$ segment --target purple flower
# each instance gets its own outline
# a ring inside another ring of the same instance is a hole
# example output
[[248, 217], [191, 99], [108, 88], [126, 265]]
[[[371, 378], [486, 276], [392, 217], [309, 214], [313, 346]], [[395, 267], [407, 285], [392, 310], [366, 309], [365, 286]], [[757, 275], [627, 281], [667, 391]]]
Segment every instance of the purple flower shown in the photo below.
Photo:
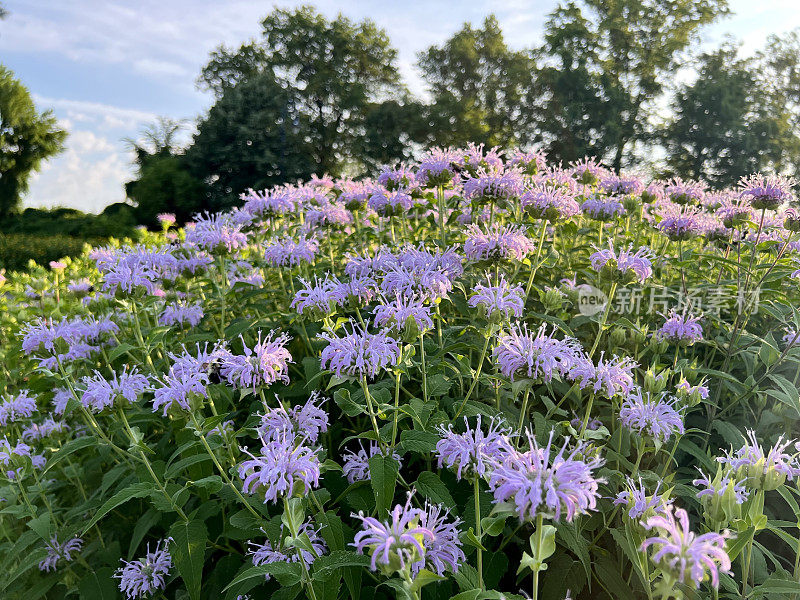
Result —
[[[166, 587], [166, 578], [172, 566], [172, 561], [167, 546], [170, 540], [161, 540], [156, 545], [155, 549], [151, 552], [148, 544], [146, 555], [142, 558], [129, 562], [122, 559], [123, 566], [115, 572], [114, 577], [120, 579], [119, 588], [126, 596], [128, 600], [132, 600], [150, 595]], [[160, 548], [163, 542], [164, 547]]]
[[231, 215], [227, 213], [217, 213], [215, 214], [197, 215], [194, 224], [186, 226], [186, 243], [191, 246], [195, 246], [211, 252], [222, 250], [232, 251], [247, 246], [247, 236], [242, 230], [242, 225], [235, 222]]
[[290, 306], [299, 313], [316, 320], [334, 313], [337, 306], [344, 305], [346, 298], [341, 282], [335, 277], [331, 277], [328, 273], [323, 280], [314, 275], [313, 283], [300, 278], [303, 285], [296, 293]]
[[385, 301], [374, 308], [374, 316], [376, 325], [384, 326], [401, 331], [411, 332], [416, 338], [416, 334], [432, 329], [434, 325], [431, 316], [431, 308], [423, 303], [416, 295], [401, 295], [397, 293], [392, 301]]
[[356, 534], [353, 545], [359, 554], [363, 554], [366, 549], [370, 550], [371, 556], [370, 568], [376, 571], [379, 564], [392, 570], [404, 570], [425, 559], [425, 544], [434, 541], [434, 532], [420, 524], [423, 511], [411, 506], [411, 493], [405, 505], [396, 505], [390, 513], [391, 520], [384, 522], [372, 517], [365, 516], [360, 512], [351, 516], [361, 520], [363, 529]]
[[42, 319], [26, 324], [22, 330], [23, 339], [22, 348], [25, 353], [34, 356], [43, 368], [54, 369], [61, 363], [88, 358], [103, 345], [108, 344], [108, 338], [119, 331], [119, 327], [109, 319], [97, 320], [91, 317], [64, 319], [58, 322]]
[[572, 175], [580, 182], [586, 184], [592, 184], [597, 182], [607, 171], [600, 164], [596, 162], [595, 158], [584, 157], [583, 159], [570, 163], [571, 171]]
[[518, 285], [512, 287], [506, 280], [503, 275], [495, 287], [487, 279], [487, 286], [479, 283], [474, 287], [475, 293], [468, 301], [469, 307], [481, 306], [490, 320], [495, 316], [506, 319], [510, 318], [512, 315], [518, 318], [522, 317], [524, 306], [524, 292], [522, 286]]
[[70, 282], [67, 286], [67, 289], [71, 292], [78, 295], [87, 293], [92, 289], [92, 285], [89, 279], [84, 278], [82, 279]]
[[428, 187], [432, 187], [449, 183], [454, 178], [456, 171], [451, 164], [459, 158], [455, 151], [438, 148], [432, 148], [421, 158], [416, 176], [417, 180], [420, 184]]
[[733, 199], [726, 197], [722, 201], [721, 206], [716, 209], [716, 214], [722, 221], [725, 228], [734, 228], [743, 225], [752, 219], [752, 207], [740, 198]]
[[[791, 345], [793, 347], [800, 346], [800, 332], [792, 328], [785, 328], [786, 334], [782, 337], [782, 341], [787, 345]], [[797, 270], [798, 276], [800, 278], [800, 270]]]
[[654, 334], [657, 339], [664, 340], [683, 346], [691, 345], [703, 339], [703, 332], [702, 327], [699, 322], [699, 317], [683, 314], [677, 314], [673, 308], [668, 315], [661, 315], [665, 317], [665, 322], [658, 331]]
[[332, 370], [336, 376], [340, 378], [344, 375], [355, 377], [365, 377], [374, 378], [379, 371], [394, 365], [399, 361], [401, 349], [399, 342], [388, 334], [387, 330], [381, 330], [374, 334], [360, 328], [351, 322], [351, 332], [343, 337], [338, 337], [329, 333], [324, 333], [319, 336], [329, 343], [322, 351], [320, 356], [322, 368]]
[[602, 191], [610, 195], [633, 195], [640, 194], [644, 188], [644, 184], [641, 178], [635, 175], [628, 176], [620, 174], [609, 173], [601, 178], [599, 186]]
[[168, 326], [188, 324], [195, 328], [201, 321], [204, 315], [203, 308], [201, 304], [188, 305], [187, 304], [175, 304], [167, 305], [159, 317], [159, 324]]
[[607, 397], [611, 398], [618, 394], [628, 394], [634, 385], [632, 371], [639, 365], [628, 357], [613, 356], [609, 359], [605, 360], [603, 351], [595, 367], [587, 357], [579, 357], [568, 374], [569, 378], [578, 382], [581, 389], [589, 387], [596, 393], [603, 390]]
[[626, 489], [618, 493], [613, 502], [614, 505], [624, 505], [628, 510], [628, 516], [634, 520], [638, 520], [645, 516], [650, 516], [654, 514], [661, 514], [666, 511], [667, 507], [671, 505], [672, 500], [658, 494], [662, 481], [658, 482], [652, 494], [649, 496], [640, 476], [638, 483], [630, 477], [626, 477]]
[[675, 241], [686, 240], [691, 238], [701, 233], [704, 229], [704, 218], [697, 207], [691, 206], [685, 206], [679, 207], [673, 204], [670, 206], [665, 205], [661, 211], [661, 219], [657, 225], [658, 229], [671, 240]]
[[760, 174], [754, 174], [740, 179], [740, 195], [749, 199], [754, 210], [776, 210], [785, 202], [793, 198], [792, 188], [796, 185], [796, 181], [792, 178], [780, 176], [764, 176]]
[[244, 355], [236, 355], [226, 351], [220, 351], [220, 373], [222, 377], [229, 385], [244, 389], [270, 385], [279, 379], [286, 384], [289, 384], [288, 363], [292, 362], [292, 356], [285, 347], [291, 338], [285, 334], [281, 334], [273, 339], [274, 332], [270, 332], [267, 336], [262, 339], [263, 332], [259, 330], [256, 342], [252, 349], [247, 346], [242, 338], [243, 349]]
[[495, 222], [484, 231], [476, 225], [470, 225], [467, 229], [467, 239], [464, 245], [464, 253], [469, 260], [484, 261], [521, 260], [533, 251], [535, 245], [533, 241], [525, 235], [524, 227], [513, 225], [507, 225], [503, 226]]
[[272, 242], [267, 245], [265, 252], [265, 259], [270, 265], [279, 267], [290, 266], [296, 266], [303, 263], [310, 264], [314, 262], [320, 245], [316, 239], [302, 237], [296, 240], [288, 238]]
[[90, 255], [95, 260], [97, 268], [104, 276], [103, 291], [114, 294], [120, 291], [129, 294], [140, 291], [150, 294], [157, 290], [164, 279], [173, 279], [180, 273], [180, 264], [174, 253], [176, 248], [168, 246], [156, 248], [149, 248], [143, 245], [135, 245], [115, 249], [99, 250]]
[[631, 244], [628, 249], [621, 249], [617, 252], [613, 247], [613, 243], [609, 241], [609, 248], [598, 250], [590, 256], [590, 260], [592, 268], [610, 281], [625, 282], [638, 281], [643, 284], [653, 274], [651, 261], [653, 257], [652, 251], [645, 247], [640, 248], [633, 254]]
[[22, 431], [22, 439], [26, 441], [33, 441], [45, 439], [55, 434], [59, 434], [69, 431], [70, 427], [62, 421], [56, 421], [49, 416], [40, 423], [32, 423]]
[[[307, 566], [311, 565], [317, 558], [327, 552], [327, 546], [319, 534], [319, 529], [314, 529], [309, 521], [305, 521], [298, 529], [298, 536], [305, 534], [309, 539], [313, 552], [305, 549], [290, 546], [274, 547], [268, 538], [262, 545], [248, 540], [249, 548], [248, 552], [252, 557], [252, 562], [255, 567], [278, 562], [295, 563], [302, 559]], [[265, 573], [265, 579], [269, 581], [270, 575]]]
[[401, 190], [393, 191], [389, 191], [377, 188], [370, 197], [367, 205], [378, 214], [385, 217], [399, 216], [408, 211], [413, 207], [414, 202], [411, 196], [407, 193]]
[[66, 541], [63, 544], [58, 541], [57, 536], [54, 535], [49, 542], [46, 543], [47, 555], [38, 565], [40, 570], [48, 572], [55, 570], [59, 561], [70, 562], [74, 559], [73, 554], [77, 554], [81, 551], [83, 543], [82, 539], [75, 537]]
[[695, 495], [701, 499], [708, 496], [717, 496], [722, 497], [729, 489], [732, 490], [736, 503], [741, 505], [748, 498], [749, 492], [745, 487], [743, 482], [739, 482], [729, 474], [724, 474], [720, 471], [713, 479], [698, 467], [700, 477], [693, 480], [692, 485], [704, 487]]
[[156, 216], [158, 220], [162, 226], [168, 226], [173, 224], [176, 222], [176, 218], [175, 214], [171, 213], [161, 213]]
[[612, 197], [607, 198], [598, 196], [587, 198], [580, 207], [582, 212], [587, 216], [598, 221], [610, 221], [616, 216], [624, 214], [626, 212], [621, 202]]
[[425, 549], [424, 560], [419, 561], [412, 566], [412, 575], [416, 576], [419, 571], [425, 567], [442, 577], [448, 570], [454, 573], [458, 571], [460, 565], [466, 558], [461, 546], [458, 527], [462, 522], [459, 518], [448, 520], [449, 510], [439, 505], [432, 504], [427, 501], [420, 516], [420, 526], [432, 533], [432, 539], [425, 538], [423, 542]]
[[568, 187], [546, 184], [537, 187], [524, 193], [520, 199], [521, 206], [534, 218], [543, 219], [554, 222], [574, 216], [580, 213], [580, 207], [575, 198], [575, 194]]
[[343, 473], [350, 484], [360, 481], [368, 481], [370, 477], [369, 474], [369, 459], [374, 456], [380, 454], [387, 456], [391, 456], [398, 464], [398, 471], [402, 466], [402, 458], [393, 450], [387, 449], [384, 455], [376, 441], [371, 441], [367, 452], [359, 442], [359, 448], [357, 452], [349, 450], [343, 454]]
[[336, 203], [326, 201], [317, 207], [306, 212], [306, 222], [309, 226], [316, 227], [321, 227], [340, 228], [353, 222], [353, 216], [346, 208]]
[[684, 205], [693, 202], [698, 202], [702, 200], [705, 193], [705, 184], [694, 181], [684, 181], [676, 177], [667, 182], [665, 189], [666, 194], [673, 203]]
[[15, 396], [3, 399], [0, 405], [0, 425], [5, 426], [16, 423], [25, 418], [30, 418], [37, 410], [36, 400], [28, 395], [28, 391], [24, 390], [19, 394]]
[[86, 376], [82, 379], [84, 390], [81, 399], [82, 406], [93, 412], [98, 413], [108, 409], [134, 403], [140, 395], [149, 388], [149, 381], [147, 377], [138, 373], [136, 367], [128, 371], [124, 371], [119, 375], [114, 373], [109, 381], [96, 370], [93, 377]]
[[289, 497], [301, 491], [307, 495], [311, 490], [319, 485], [320, 469], [319, 458], [315, 451], [303, 445], [295, 446], [294, 437], [286, 436], [280, 439], [274, 439], [268, 442], [264, 441], [258, 457], [245, 450], [243, 451], [251, 458], [242, 462], [238, 469], [238, 473], [243, 482], [243, 492], [247, 494], [258, 494], [264, 497], [264, 502], [277, 502], [278, 498]]
[[240, 194], [240, 199], [244, 201], [242, 211], [252, 216], [273, 216], [293, 212], [296, 208], [297, 204], [292, 189], [288, 188], [278, 188], [271, 190], [257, 191], [250, 189], [244, 194]]
[[474, 177], [469, 177], [463, 181], [464, 197], [469, 200], [489, 201], [494, 200], [508, 200], [519, 196], [523, 189], [523, 180], [522, 173], [515, 169], [511, 168], [506, 170], [479, 170]]
[[688, 515], [684, 509], [668, 507], [663, 513], [649, 518], [642, 524], [647, 531], [655, 530], [657, 535], [646, 539], [640, 550], [645, 551], [652, 546], [656, 550], [651, 559], [679, 582], [697, 589], [704, 580], [710, 576], [712, 586], [716, 588], [719, 584], [719, 573], [730, 573], [731, 563], [725, 548], [726, 534], [711, 532], [699, 536], [690, 530]]
[[785, 452], [790, 445], [795, 444], [795, 440], [785, 440], [783, 436], [779, 437], [774, 445], [766, 453], [758, 441], [753, 430], [747, 430], [747, 438], [743, 446], [735, 452], [731, 450], [726, 456], [717, 458], [719, 462], [726, 464], [737, 473], [738, 477], [745, 480], [745, 484], [755, 489], [774, 490], [781, 486], [786, 479], [793, 480], [795, 476], [800, 475], [800, 469], [797, 465], [795, 457]]
[[328, 415], [320, 406], [325, 400], [316, 389], [304, 404], [295, 406], [287, 411], [283, 406], [268, 409], [261, 418], [261, 422], [257, 430], [262, 441], [267, 442], [281, 439], [287, 436], [298, 438], [302, 441], [307, 441], [313, 444], [318, 440], [319, 434], [327, 431], [329, 422]]
[[16, 459], [13, 457], [30, 457], [31, 453], [31, 447], [19, 440], [13, 447], [6, 437], [0, 439], [0, 461], [3, 465], [7, 466]]
[[496, 346], [493, 351], [493, 358], [500, 372], [512, 381], [519, 377], [530, 379], [541, 379], [548, 382], [556, 375], [566, 375], [573, 367], [580, 353], [578, 342], [572, 338], [558, 339], [551, 334], [547, 334], [546, 326], [542, 325], [534, 335], [529, 331], [526, 324], [516, 324], [510, 331], [499, 336]]
[[228, 263], [226, 271], [229, 287], [232, 288], [238, 283], [244, 283], [253, 286], [259, 287], [263, 285], [265, 281], [263, 274], [259, 269], [255, 269], [251, 264], [245, 261], [232, 261]]
[[643, 392], [639, 387], [633, 389], [622, 403], [619, 414], [619, 419], [626, 428], [641, 435], [649, 435], [655, 440], [665, 444], [674, 433], [684, 434], [683, 418], [676, 408], [677, 398], [669, 397], [665, 392], [656, 398], [649, 392]]
[[491, 473], [489, 483], [496, 502], [511, 502], [521, 521], [534, 520], [539, 513], [558, 522], [564, 512], [567, 521], [571, 522], [575, 516], [595, 510], [597, 500], [600, 496], [598, 491], [599, 485], [603, 480], [595, 477], [593, 470], [598, 468], [604, 463], [600, 458], [586, 456], [587, 446], [581, 442], [571, 451], [567, 452], [569, 437], [560, 449], [551, 458], [553, 435], [552, 430], [545, 448], [539, 446], [532, 434], [528, 431], [529, 451], [510, 453]]
[[55, 390], [53, 399], [52, 400], [53, 410], [56, 415], [59, 416], [63, 415], [69, 401], [73, 397], [69, 389], [61, 388]]
[[493, 465], [499, 464], [512, 449], [510, 440], [511, 432], [501, 420], [491, 419], [487, 434], [481, 430], [481, 417], [479, 413], [474, 430], [470, 427], [466, 417], [464, 419], [466, 427], [466, 432], [460, 434], [453, 431], [452, 424], [439, 426], [438, 431], [441, 438], [437, 443], [438, 467], [456, 468], [456, 477], [460, 480], [464, 476], [476, 475], [482, 478], [486, 476]]
[[197, 407], [197, 400], [208, 397], [207, 386], [210, 382], [207, 373], [182, 369], [177, 370], [173, 368], [163, 381], [163, 385], [154, 390], [153, 409], [154, 413], [162, 408], [162, 415], [166, 417], [169, 411], [176, 413], [188, 412]]
[[401, 165], [395, 168], [389, 167], [384, 167], [378, 176], [377, 182], [391, 191], [398, 189], [410, 189], [416, 187], [416, 179], [412, 170], [401, 164]]
[[539, 151], [525, 152], [517, 148], [508, 155], [507, 164], [512, 167], [518, 167], [524, 172], [529, 175], [534, 175], [546, 168], [546, 157], [544, 153]]

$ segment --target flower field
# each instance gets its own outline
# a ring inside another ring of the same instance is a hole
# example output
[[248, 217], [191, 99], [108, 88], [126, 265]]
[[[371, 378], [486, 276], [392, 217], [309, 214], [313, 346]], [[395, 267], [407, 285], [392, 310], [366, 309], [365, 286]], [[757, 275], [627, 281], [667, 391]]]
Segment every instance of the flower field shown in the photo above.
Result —
[[101, 598], [373, 600], [765, 598], [800, 598], [800, 548], [798, 544], [800, 447], [795, 438], [800, 411], [799, 234], [792, 180], [752, 175], [735, 189], [713, 190], [693, 181], [654, 181], [609, 171], [590, 158], [561, 169], [538, 154], [471, 147], [428, 151], [417, 164], [385, 169], [374, 181], [315, 179], [297, 186], [243, 193], [241, 208], [176, 227], [172, 215], [161, 215], [162, 231], [88, 250], [77, 258], [0, 276], [0, 463], [0, 598]]

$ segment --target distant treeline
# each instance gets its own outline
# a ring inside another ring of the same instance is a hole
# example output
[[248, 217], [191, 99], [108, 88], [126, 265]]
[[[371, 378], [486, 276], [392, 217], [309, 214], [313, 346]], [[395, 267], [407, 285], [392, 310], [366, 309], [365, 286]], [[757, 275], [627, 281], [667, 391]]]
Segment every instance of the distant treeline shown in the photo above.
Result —
[[[427, 101], [412, 96], [397, 69], [397, 52], [386, 32], [369, 20], [354, 22], [340, 15], [331, 22], [310, 6], [292, 10], [276, 9], [262, 21], [262, 35], [235, 48], [218, 47], [201, 73], [197, 85], [214, 93], [217, 101], [198, 121], [196, 134], [186, 149], [173, 144], [176, 125], [164, 120], [148, 131], [147, 140], [136, 145], [139, 177], [127, 186], [128, 195], [137, 205], [137, 219], [153, 225], [156, 213], [169, 210], [185, 221], [196, 211], [228, 208], [246, 188], [262, 188], [323, 174], [360, 176], [374, 173], [376, 166], [410, 159], [416, 148], [431, 145], [462, 146], [471, 141], [493, 146], [542, 148], [555, 164], [594, 155], [616, 170], [632, 164], [648, 166], [656, 175], [703, 179], [720, 186], [732, 184], [741, 176], [756, 171], [793, 172], [800, 166], [800, 40], [797, 33], [766, 39], [764, 49], [751, 58], [740, 57], [737, 43], [730, 40], [714, 51], [692, 55], [701, 28], [729, 12], [725, 0], [579, 0], [562, 2], [547, 18], [543, 35], [531, 36], [538, 44], [520, 51], [508, 48], [496, 18], [489, 15], [479, 28], [467, 23], [449, 39], [420, 53], [416, 62], [431, 95]], [[681, 66], [693, 66], [697, 77], [684, 84], [674, 78]]]

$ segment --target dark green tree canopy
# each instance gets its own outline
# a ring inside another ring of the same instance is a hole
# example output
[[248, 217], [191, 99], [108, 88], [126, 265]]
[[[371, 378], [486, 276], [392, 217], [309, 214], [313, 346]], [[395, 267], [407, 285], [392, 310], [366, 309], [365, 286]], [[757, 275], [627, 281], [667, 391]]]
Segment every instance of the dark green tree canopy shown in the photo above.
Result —
[[[727, 0], [568, 0], [551, 13], [545, 44], [538, 51], [546, 66], [552, 60], [557, 67], [569, 64], [578, 76], [575, 88], [556, 74], [550, 73], [545, 79], [539, 94], [547, 107], [540, 122], [544, 139], [556, 140], [558, 135], [569, 134], [554, 116], [563, 111], [570, 115], [583, 114], [590, 120], [601, 121], [589, 127], [578, 128], [573, 135], [590, 135], [565, 145], [564, 149], [597, 146], [615, 169], [619, 169], [632, 144], [646, 138], [648, 120], [655, 101], [663, 93], [664, 83], [702, 27], [728, 11]], [[580, 156], [562, 155], [553, 157], [572, 161]]]
[[67, 132], [59, 128], [55, 118], [50, 111], [38, 113], [28, 91], [8, 68], [0, 65], [0, 218], [4, 218], [19, 207], [22, 195], [27, 191], [31, 174], [37, 170], [43, 161], [63, 150]]
[[531, 87], [534, 64], [528, 53], [509, 49], [505, 42], [497, 18], [491, 15], [485, 19], [482, 28], [474, 28], [468, 23], [441, 46], [433, 46], [419, 54], [419, 65], [433, 99], [429, 109], [430, 143], [446, 146], [460, 146], [472, 142], [509, 147], [528, 144], [533, 138], [531, 113], [525, 109], [525, 98]]
[[311, 154], [315, 165], [314, 172], [339, 174], [345, 164], [363, 162], [357, 150], [365, 147], [357, 141], [365, 122], [365, 115], [375, 103], [397, 98], [405, 93], [396, 68], [397, 53], [385, 32], [368, 19], [357, 23], [341, 15], [330, 21], [309, 5], [294, 10], [276, 9], [263, 20], [261, 38], [243, 45], [235, 52], [225, 48], [217, 48], [201, 74], [200, 85], [212, 90], [220, 98], [230, 89], [256, 78], [269, 77], [291, 97], [292, 110], [303, 124], [304, 149]]
[[661, 141], [666, 151], [667, 174], [706, 180], [718, 187], [733, 185], [743, 176], [758, 171], [769, 171], [794, 173], [800, 160], [800, 130], [796, 128], [797, 116], [792, 110], [791, 95], [796, 92], [791, 88], [792, 75], [800, 57], [785, 62], [786, 57], [775, 51], [781, 40], [772, 39], [765, 50], [752, 59], [740, 58], [738, 45], [729, 43], [712, 52], [701, 54], [697, 62], [697, 80], [678, 87], [673, 104], [673, 116], [661, 130]]
[[268, 72], [243, 81], [228, 89], [198, 124], [198, 131], [185, 156], [195, 176], [204, 179], [208, 187], [207, 208], [217, 210], [232, 206], [237, 200], [239, 194], [249, 188], [259, 189], [308, 178], [318, 170], [309, 138], [307, 117], [298, 110], [298, 100], [294, 94], [279, 84]]

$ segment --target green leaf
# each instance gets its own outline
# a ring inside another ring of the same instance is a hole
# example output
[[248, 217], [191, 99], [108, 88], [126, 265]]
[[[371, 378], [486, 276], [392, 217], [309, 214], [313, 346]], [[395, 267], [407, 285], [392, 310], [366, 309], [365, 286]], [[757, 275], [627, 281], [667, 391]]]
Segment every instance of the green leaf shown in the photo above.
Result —
[[132, 350], [137, 347], [127, 343], [122, 343], [114, 347], [109, 353], [109, 360], [113, 361], [120, 357], [123, 354]]
[[325, 580], [330, 578], [337, 569], [348, 567], [368, 567], [370, 563], [370, 557], [366, 555], [362, 555], [350, 550], [337, 550], [316, 559], [313, 565], [314, 572], [313, 577], [316, 580]]
[[188, 522], [178, 521], [170, 529], [170, 534], [172, 541], [169, 546], [170, 554], [178, 571], [182, 578], [192, 600], [199, 600], [202, 586], [202, 575], [207, 535], [206, 525], [201, 521], [196, 520]]
[[128, 556], [129, 560], [134, 556], [139, 545], [148, 531], [160, 521], [161, 513], [151, 508], [150, 508], [138, 519], [133, 531], [129, 547]]
[[116, 580], [113, 577], [114, 569], [110, 567], [103, 567], [94, 572], [94, 570], [85, 575], [78, 585], [81, 600], [115, 600], [119, 598], [119, 593]]
[[428, 379], [428, 397], [436, 397], [443, 396], [448, 393], [448, 392], [452, 386], [452, 381], [448, 379], [442, 374], [436, 374], [429, 378]]
[[88, 436], [84, 437], [81, 437], [71, 440], [62, 446], [50, 459], [42, 475], [47, 473], [68, 456], [84, 448], [97, 446], [97, 439], [93, 436]]
[[416, 430], [402, 430], [400, 438], [401, 440], [400, 444], [403, 450], [424, 454], [434, 451], [439, 438], [435, 433]]
[[727, 550], [728, 555], [731, 561], [735, 560], [747, 544], [752, 538], [755, 532], [755, 527], [751, 527], [744, 531], [739, 533], [738, 533], [732, 544], [728, 545]]
[[299, 563], [293, 563], [277, 562], [258, 566], [250, 567], [241, 573], [229, 583], [223, 591], [224, 592], [239, 584], [249, 581], [255, 578], [262, 582], [265, 575], [270, 575], [275, 577], [281, 585], [288, 587], [298, 584], [301, 580], [302, 568]]
[[207, 491], [210, 493], [217, 493], [223, 488], [223, 481], [219, 475], [211, 475], [192, 482], [191, 480], [190, 485], [193, 487], [202, 489]]
[[204, 452], [204, 453], [188, 456], [172, 464], [166, 471], [164, 475], [164, 479], [172, 479], [182, 471], [187, 468], [193, 465], [210, 460], [209, 454]]
[[369, 467], [371, 484], [376, 500], [377, 512], [380, 518], [388, 511], [393, 502], [396, 483], [399, 471], [399, 466], [396, 460], [391, 457], [387, 457], [377, 454], [369, 459]]
[[769, 578], [762, 584], [756, 587], [751, 591], [751, 595], [755, 597], [766, 596], [773, 594], [784, 594], [784, 595], [800, 593], [800, 583], [790, 580], [773, 578]]
[[96, 523], [101, 519], [109, 512], [126, 502], [134, 498], [142, 498], [150, 495], [154, 488], [152, 484], [146, 483], [135, 483], [125, 488], [113, 496], [102, 505], [93, 518], [83, 529], [84, 534]]
[[416, 487], [419, 492], [436, 504], [442, 504], [451, 509], [452, 513], [457, 515], [456, 508], [456, 504], [449, 491], [437, 474], [429, 471], [425, 471], [419, 475], [416, 483]]

